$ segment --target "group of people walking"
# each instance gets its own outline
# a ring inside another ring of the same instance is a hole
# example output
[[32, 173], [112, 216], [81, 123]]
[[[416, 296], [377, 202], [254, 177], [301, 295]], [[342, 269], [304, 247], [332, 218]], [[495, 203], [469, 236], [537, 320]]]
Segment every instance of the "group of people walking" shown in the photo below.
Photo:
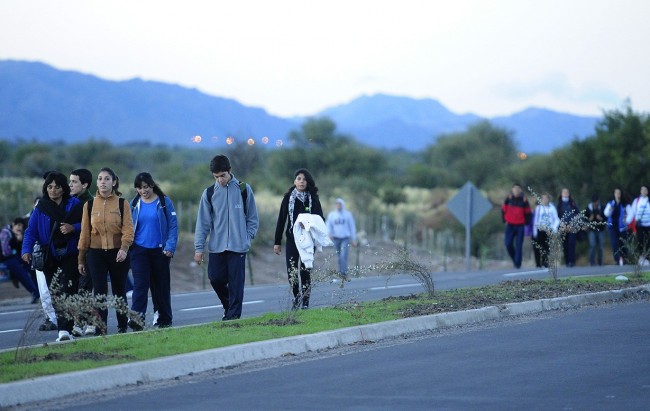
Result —
[[[589, 242], [589, 265], [602, 265], [604, 244], [608, 232], [614, 263], [621, 265], [627, 263], [633, 252], [641, 256], [650, 252], [650, 210], [648, 206], [648, 186], [641, 186], [639, 196], [630, 201], [620, 188], [615, 188], [611, 199], [604, 204], [595, 193], [585, 208], [581, 210], [572, 196], [568, 188], [563, 188], [555, 204], [551, 202], [551, 196], [547, 193], [542, 194], [536, 207], [533, 211], [519, 184], [515, 184], [501, 207], [503, 220], [506, 225], [505, 232], [505, 247], [516, 268], [520, 268], [522, 263], [522, 249], [526, 228], [532, 226], [532, 240], [536, 267], [548, 267], [549, 261], [551, 235], [558, 232], [562, 233], [561, 238], [564, 262], [568, 268], [576, 265], [576, 246], [579, 237], [584, 236]], [[637, 250], [629, 249], [631, 235], [636, 236]]]
[[[55, 171], [45, 173], [41, 197], [30, 216], [22, 243], [21, 256], [25, 264], [31, 264], [37, 274], [42, 273], [47, 286], [40, 289], [52, 294], [53, 298], [40, 297], [46, 313], [54, 312], [55, 316], [48, 316], [40, 330], [58, 329], [58, 341], [70, 340], [75, 335], [91, 334], [102, 335], [107, 333], [107, 305], [102, 305], [98, 311], [100, 322], [91, 318], [96, 307], [87, 313], [71, 313], [81, 307], [71, 308], [62, 302], [66, 297], [80, 293], [92, 294], [97, 302], [106, 302], [109, 277], [112, 294], [126, 304], [126, 288], [128, 271], [132, 270], [134, 282], [131, 310], [138, 315], [129, 320], [125, 309], [116, 309], [118, 332], [124, 333], [130, 325], [134, 330], [141, 329], [146, 311], [149, 289], [158, 315], [157, 326], [166, 327], [172, 324], [170, 296], [170, 259], [175, 251], [178, 233], [176, 214], [172, 203], [157, 185], [149, 173], [140, 173], [135, 179], [134, 186], [138, 193], [133, 202], [127, 203], [119, 189], [120, 181], [113, 169], [106, 167], [99, 171], [96, 182], [98, 188], [94, 197], [88, 192], [92, 183], [92, 173], [86, 169], [73, 170], [69, 179], [62, 173]], [[75, 324], [74, 318], [87, 322]]]
[[[20, 247], [14, 242], [13, 260], [6, 259], [3, 242], [3, 263], [19, 263], [21, 281], [32, 294], [34, 302], [40, 297], [47, 317], [40, 330], [58, 330], [58, 341], [66, 341], [82, 335], [105, 335], [108, 329], [108, 281], [116, 302], [127, 302], [126, 284], [129, 270], [134, 278], [130, 310], [116, 308], [117, 330], [121, 333], [143, 330], [150, 291], [152, 296], [155, 326], [163, 328], [172, 326], [170, 261], [176, 250], [178, 238], [177, 216], [173, 203], [149, 173], [141, 172], [133, 180], [137, 195], [129, 202], [122, 197], [119, 177], [111, 168], [103, 167], [97, 175], [95, 196], [91, 195], [92, 173], [86, 169], [73, 170], [69, 178], [57, 171], [45, 173], [41, 197], [30, 215]], [[194, 244], [194, 261], [201, 265], [207, 256], [208, 279], [223, 307], [223, 321], [241, 318], [244, 294], [246, 255], [259, 227], [259, 218], [253, 190], [250, 185], [236, 178], [227, 155], [216, 155], [209, 164], [215, 182], [203, 190], [198, 207]], [[349, 247], [356, 244], [356, 227], [351, 213], [345, 209], [343, 199], [336, 199], [335, 208], [325, 219], [314, 178], [306, 168], [295, 171], [294, 182], [282, 198], [275, 231], [274, 253], [281, 254], [284, 235], [287, 273], [293, 296], [292, 309], [309, 308], [314, 248], [325, 245], [336, 245], [339, 273], [345, 281], [348, 274], [347, 260]], [[71, 312], [65, 298], [80, 293], [90, 296], [98, 304], [86, 316]], [[36, 285], [28, 281], [30, 267], [43, 278], [45, 295], [40, 295]], [[90, 319], [94, 312], [98, 313], [98, 318]]]
[[[73, 315], [56, 302], [78, 293], [92, 294], [97, 302], [106, 302], [109, 278], [113, 296], [125, 302], [128, 271], [134, 276], [130, 320], [126, 310], [116, 310], [118, 333], [143, 330], [150, 291], [152, 297], [155, 326], [170, 327], [172, 322], [170, 261], [177, 249], [178, 225], [174, 204], [147, 172], [141, 172], [134, 180], [135, 198], [128, 203], [121, 195], [119, 176], [106, 166], [98, 172], [96, 195], [91, 195], [92, 173], [85, 169], [74, 170], [68, 178], [60, 172], [48, 172], [43, 176], [42, 195], [31, 214], [26, 226], [18, 219], [0, 231], [1, 259], [14, 276], [32, 295], [32, 303], [40, 299], [47, 317], [42, 330], [58, 329], [58, 342], [86, 334], [107, 334], [108, 311], [105, 304], [99, 311], [99, 321], [74, 322]], [[634, 234], [644, 254], [650, 246], [650, 209], [647, 186], [642, 186], [638, 197], [630, 202], [618, 187], [604, 205], [596, 194], [582, 212], [568, 189], [563, 187], [555, 205], [548, 193], [543, 193], [533, 211], [519, 184], [514, 184], [501, 208], [505, 229], [505, 247], [516, 269], [522, 266], [522, 249], [527, 227], [531, 227], [536, 267], [549, 267], [549, 240], [553, 233], [560, 231], [565, 265], [570, 268], [576, 264], [576, 242], [581, 229], [586, 227], [590, 265], [602, 265], [605, 233], [609, 234], [614, 261], [623, 265], [632, 250], [626, 249], [628, 235]], [[203, 190], [198, 207], [194, 243], [194, 262], [203, 264], [207, 252], [208, 276], [210, 283], [222, 305], [224, 321], [239, 319], [242, 314], [247, 254], [259, 228], [259, 218], [253, 190], [250, 185], [236, 178], [227, 155], [217, 155], [210, 161], [210, 170], [215, 182]], [[324, 245], [335, 245], [338, 272], [343, 282], [348, 280], [348, 249], [356, 244], [356, 228], [354, 219], [341, 198], [336, 199], [334, 210], [325, 218], [314, 178], [306, 168], [300, 168], [294, 174], [293, 183], [283, 195], [276, 224], [273, 251], [281, 255], [283, 236], [287, 274], [293, 298], [292, 309], [309, 309], [314, 249]], [[44, 261], [35, 267], [37, 287], [28, 271], [32, 260]], [[576, 218], [586, 219], [587, 224], [576, 224]], [[40, 247], [39, 258], [35, 254]]]

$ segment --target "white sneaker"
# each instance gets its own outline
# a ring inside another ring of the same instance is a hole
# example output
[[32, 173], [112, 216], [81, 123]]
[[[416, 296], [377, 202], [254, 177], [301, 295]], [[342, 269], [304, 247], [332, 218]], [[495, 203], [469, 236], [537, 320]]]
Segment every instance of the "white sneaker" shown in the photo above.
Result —
[[94, 335], [96, 332], [96, 327], [92, 325], [86, 325], [85, 329], [84, 330], [84, 335]]
[[152, 326], [156, 326], [159, 317], [159, 313], [156, 311], [154, 311], [153, 316]]
[[56, 340], [56, 342], [58, 342], [74, 340], [74, 339], [70, 334], [68, 331], [62, 330], [63, 331], [59, 331], [58, 337]]
[[75, 324], [73, 327], [72, 331], [72, 335], [76, 337], [80, 337], [84, 335], [84, 333], [83, 329], [79, 326]]

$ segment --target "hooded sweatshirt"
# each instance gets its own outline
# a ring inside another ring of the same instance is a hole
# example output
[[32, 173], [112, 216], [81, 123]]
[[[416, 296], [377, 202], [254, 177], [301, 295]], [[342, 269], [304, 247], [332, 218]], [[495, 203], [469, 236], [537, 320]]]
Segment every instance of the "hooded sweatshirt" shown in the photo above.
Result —
[[348, 238], [352, 241], [356, 241], [356, 229], [354, 217], [350, 212], [345, 209], [345, 204], [342, 198], [338, 198], [335, 202], [341, 204], [341, 210], [336, 209], [330, 212], [327, 217], [326, 222], [329, 236], [333, 238]]
[[[240, 183], [233, 175], [231, 179], [225, 186], [215, 183], [212, 198], [207, 199], [207, 188], [203, 191], [199, 205], [195, 233], [195, 240], [194, 244], [196, 253], [204, 253], [206, 249], [210, 253], [221, 253], [225, 251], [244, 253], [248, 251], [252, 240], [256, 235], [259, 224], [258, 214], [252, 189], [247, 184], [247, 203], [245, 209], [240, 188]], [[209, 241], [205, 242], [209, 235]]]

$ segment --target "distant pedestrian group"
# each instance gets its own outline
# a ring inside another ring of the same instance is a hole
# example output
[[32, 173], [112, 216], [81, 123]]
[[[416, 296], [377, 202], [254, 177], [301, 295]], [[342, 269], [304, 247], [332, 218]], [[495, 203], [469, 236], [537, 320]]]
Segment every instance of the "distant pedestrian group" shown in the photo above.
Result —
[[[515, 268], [521, 268], [524, 236], [524, 227], [528, 226], [532, 228], [532, 242], [535, 266], [541, 268], [549, 266], [549, 261], [551, 241], [558, 241], [566, 267], [575, 267], [577, 258], [576, 249], [578, 241], [584, 237], [588, 243], [588, 261], [591, 266], [603, 265], [605, 244], [608, 236], [614, 263], [622, 265], [630, 261], [632, 254], [642, 257], [650, 252], [650, 208], [648, 208], [648, 190], [646, 186], [641, 187], [639, 196], [630, 202], [619, 187], [614, 189], [612, 198], [605, 203], [601, 202], [599, 194], [593, 194], [587, 206], [581, 210], [568, 188], [563, 188], [555, 204], [551, 202], [550, 193], [543, 193], [539, 198], [535, 209], [531, 210], [528, 200], [519, 184], [515, 184], [501, 206], [503, 220], [506, 225], [504, 244]], [[634, 242], [629, 240], [634, 235]]]

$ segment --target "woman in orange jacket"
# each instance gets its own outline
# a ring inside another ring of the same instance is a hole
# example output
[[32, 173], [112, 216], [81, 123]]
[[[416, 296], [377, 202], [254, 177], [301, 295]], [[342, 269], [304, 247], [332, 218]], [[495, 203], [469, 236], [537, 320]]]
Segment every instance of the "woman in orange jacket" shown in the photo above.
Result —
[[[79, 242], [79, 272], [83, 275], [92, 275], [93, 295], [106, 297], [108, 288], [107, 281], [107, 272], [110, 276], [112, 293], [116, 297], [121, 297], [126, 304], [126, 280], [130, 267], [127, 253], [134, 240], [134, 229], [131, 213], [119, 190], [119, 178], [110, 168], [105, 167], [100, 170], [97, 179], [98, 190], [94, 199], [87, 202], [83, 209], [82, 225]], [[127, 314], [117, 311], [118, 333], [125, 333], [127, 329]], [[96, 334], [105, 334], [107, 330], [107, 310], [101, 310], [100, 314], [104, 326], [97, 329]]]

